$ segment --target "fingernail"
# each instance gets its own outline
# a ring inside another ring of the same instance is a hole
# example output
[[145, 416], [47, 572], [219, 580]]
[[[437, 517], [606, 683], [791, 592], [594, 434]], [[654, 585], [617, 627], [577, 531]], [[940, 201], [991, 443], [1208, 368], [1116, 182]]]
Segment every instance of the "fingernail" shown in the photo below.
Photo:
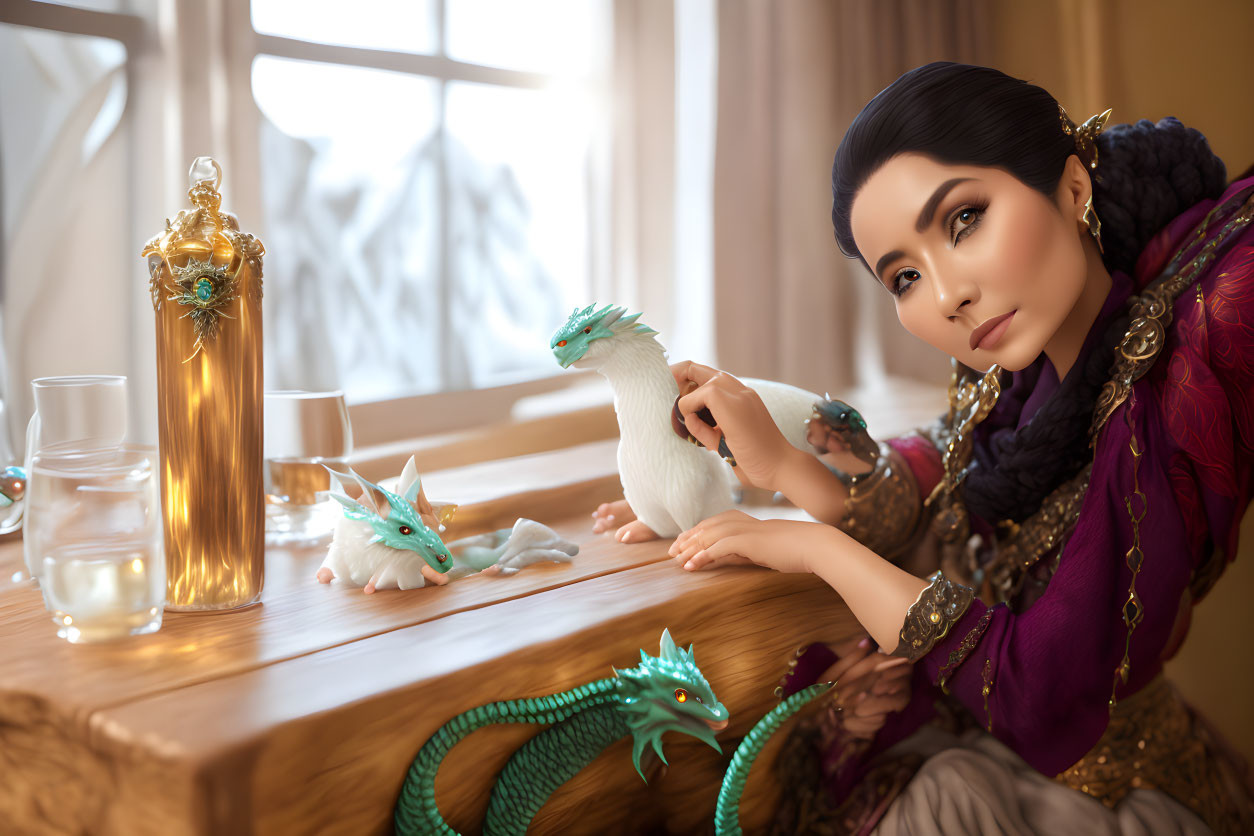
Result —
[[622, 536], [619, 541], [625, 543], [629, 541], [630, 537], [630, 532], [625, 532]]
[[870, 636], [863, 638], [857, 645], [858, 648], [865, 648], [869, 647], [870, 643]]
[[695, 568], [695, 563], [693, 559], [689, 559], [684, 565], [685, 570], [691, 570]]
[[865, 700], [867, 696], [867, 692], [859, 693], [855, 699], [855, 703], [859, 703]]

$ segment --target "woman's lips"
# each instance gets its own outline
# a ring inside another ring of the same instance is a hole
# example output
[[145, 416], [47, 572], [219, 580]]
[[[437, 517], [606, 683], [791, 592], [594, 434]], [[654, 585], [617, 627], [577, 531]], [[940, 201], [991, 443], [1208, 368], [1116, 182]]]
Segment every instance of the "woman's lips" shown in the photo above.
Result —
[[989, 350], [995, 347], [1005, 333], [1016, 311], [1011, 312], [995, 317], [984, 322], [973, 331], [970, 338], [970, 346], [972, 350], [979, 349]]

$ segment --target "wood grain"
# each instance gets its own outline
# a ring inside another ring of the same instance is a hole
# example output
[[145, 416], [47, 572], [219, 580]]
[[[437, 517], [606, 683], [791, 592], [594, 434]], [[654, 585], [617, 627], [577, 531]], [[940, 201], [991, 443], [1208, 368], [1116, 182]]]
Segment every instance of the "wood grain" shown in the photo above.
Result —
[[[809, 577], [783, 576], [757, 569], [685, 574], [666, 557], [667, 541], [626, 545], [590, 533], [590, 507], [614, 486], [611, 442], [429, 475], [430, 496], [463, 502], [452, 534], [501, 521], [520, 508], [582, 545], [572, 565], [537, 565], [510, 577], [470, 577], [444, 587], [364, 595], [360, 590], [314, 582], [320, 549], [271, 549], [267, 554], [267, 582], [262, 605], [223, 615], [168, 614], [160, 632], [113, 644], [74, 646], [61, 641], [33, 583], [0, 583], [0, 818], [6, 832], [181, 833], [385, 832], [408, 763], [428, 734], [456, 713], [490, 700], [551, 693], [610, 674], [610, 665], [631, 666], [642, 647], [654, 653], [663, 625], [698, 648], [697, 660], [732, 713], [731, 741], [774, 703], [771, 691], [795, 644], [812, 639], [838, 640], [857, 628], [847, 611], [826, 586]], [[651, 762], [647, 787], [634, 772], [626, 744], [617, 745], [554, 796], [537, 821], [537, 832], [633, 832], [668, 821], [688, 833], [707, 824], [727, 756], [669, 734], [670, 769]], [[492, 776], [534, 727], [500, 727], [479, 731], [452, 753], [438, 781], [441, 803], [458, 826], [475, 833]], [[21, 565], [21, 541], [0, 542], [0, 579]], [[797, 516], [796, 509], [778, 506], [754, 511], [760, 516]], [[749, 789], [757, 800], [770, 797], [755, 775]]]
[[[608, 675], [610, 665], [631, 666], [642, 646], [654, 653], [662, 628], [669, 627], [679, 643], [695, 643], [697, 661], [733, 717], [727, 737], [740, 737], [775, 701], [771, 692], [797, 643], [818, 639], [837, 641], [858, 628], [829, 587], [809, 576], [786, 576], [752, 568], [693, 574], [661, 562], [404, 629], [249, 672], [99, 711], [92, 721], [93, 746], [110, 756], [133, 751], [133, 729], [143, 728], [149, 751], [166, 751], [171, 772], [183, 772], [205, 792], [229, 773], [229, 787], [195, 806], [213, 812], [210, 820], [193, 823], [188, 832], [224, 832], [251, 821], [261, 833], [302, 832], [311, 828], [334, 833], [384, 832], [409, 761], [426, 738], [457, 712], [492, 700], [551, 693]], [[678, 815], [696, 810], [700, 820], [712, 813], [717, 784], [689, 788], [679, 798], [647, 788], [634, 771], [624, 746], [617, 746], [594, 765], [593, 780], [573, 781], [557, 793], [537, 818], [537, 832], [600, 832], [617, 821], [633, 829], [642, 809], [666, 818], [667, 797]], [[447, 818], [462, 832], [476, 832], [492, 777], [533, 727], [497, 727], [476, 732], [451, 753], [438, 779], [437, 793]], [[700, 775], [721, 774], [721, 756], [668, 738], [671, 765], [663, 781], [682, 774], [690, 761]], [[750, 782], [765, 780], [761, 769]]]

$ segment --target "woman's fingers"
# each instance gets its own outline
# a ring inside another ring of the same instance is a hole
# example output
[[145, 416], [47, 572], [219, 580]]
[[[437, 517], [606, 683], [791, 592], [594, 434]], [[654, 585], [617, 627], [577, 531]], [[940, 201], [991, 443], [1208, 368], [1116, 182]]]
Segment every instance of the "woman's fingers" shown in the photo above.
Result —
[[842, 658], [828, 670], [835, 672], [834, 681], [838, 681], [840, 693], [852, 695], [856, 691], [869, 686], [878, 678], [877, 671], [884, 662], [883, 654], [868, 646], [869, 651], [853, 662], [842, 668], [840, 664], [846, 660]]
[[694, 412], [683, 416], [685, 426], [691, 436], [708, 449], [717, 450], [723, 433], [709, 425]]
[[840, 682], [846, 678], [850, 668], [868, 658], [874, 651], [868, 638], [865, 645], [860, 643], [855, 648], [840, 655], [837, 661], [827, 668], [819, 678], [822, 681]]
[[755, 565], [754, 561], [740, 555], [732, 553], [721, 555], [714, 555], [704, 550], [697, 553], [683, 564], [684, 570], [693, 571], [737, 565]]
[[699, 386], [721, 373], [717, 369], [690, 361], [681, 361], [670, 366], [670, 370], [680, 388], [681, 393], [685, 393], [686, 388], [685, 384], [691, 383]]
[[843, 726], [847, 733], [856, 738], [867, 739], [872, 739], [882, 726], [886, 718], [883, 714], [876, 717], [869, 718], [847, 717], [843, 719]]
[[912, 669], [907, 665], [890, 669], [881, 673], [870, 689], [872, 693], [879, 694], [891, 693], [908, 687], [912, 674]]
[[849, 710], [857, 717], [868, 717], [876, 715], [882, 715], [903, 709], [909, 702], [909, 694], [902, 692], [879, 696], [871, 694], [865, 694], [854, 702], [853, 706], [847, 706], [845, 710]]
[[703, 548], [708, 548], [722, 538], [743, 532], [747, 523], [755, 522], [757, 520], [742, 512], [733, 510], [708, 518], [692, 528], [679, 534], [669, 549], [670, 555], [678, 557], [685, 552], [692, 553]]

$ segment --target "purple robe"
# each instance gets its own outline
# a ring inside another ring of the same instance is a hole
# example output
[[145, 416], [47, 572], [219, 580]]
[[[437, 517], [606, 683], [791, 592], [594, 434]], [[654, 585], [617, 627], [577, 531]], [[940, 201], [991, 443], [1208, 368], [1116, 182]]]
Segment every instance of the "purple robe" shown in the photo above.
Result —
[[[854, 758], [843, 743], [824, 754], [826, 788], [835, 800], [843, 799], [863, 776], [867, 760], [934, 719], [940, 670], [964, 640], [977, 641], [963, 662], [947, 676], [947, 688], [976, 720], [1041, 773], [1051, 776], [1066, 770], [1093, 748], [1107, 727], [1110, 698], [1129, 632], [1122, 614], [1132, 576], [1125, 559], [1134, 538], [1126, 500], [1135, 490], [1131, 435], [1143, 453], [1135, 474], [1148, 506], [1138, 528], [1145, 562], [1135, 582], [1145, 613], [1130, 642], [1130, 678], [1114, 690], [1120, 700], [1155, 679], [1184, 638], [1193, 601], [1189, 584], [1235, 557], [1239, 522], [1250, 500], [1254, 442], [1254, 227], [1245, 227], [1176, 300], [1164, 347], [1150, 371], [1133, 385], [1132, 394], [1107, 421], [1096, 446], [1090, 482], [1077, 522], [1045, 591], [1020, 613], [1001, 603], [990, 608], [977, 599], [937, 645], [915, 665], [911, 704], [890, 718], [870, 746], [859, 746]], [[1254, 192], [1254, 177], [1232, 184], [1218, 201], [1205, 201], [1176, 218], [1142, 252], [1132, 276], [1116, 272], [1111, 293], [1070, 373], [1081, 374], [1084, 357], [1100, 343], [1104, 326], [1128, 298], [1159, 275], [1192, 233], [1213, 207]], [[1061, 384], [1044, 357], [1014, 376], [991, 415], [977, 431], [976, 444], [1025, 423]], [[915, 438], [893, 442], [910, 463], [925, 497], [940, 476], [939, 452]], [[830, 656], [802, 663], [785, 687], [789, 692], [808, 684], [831, 661]]]

